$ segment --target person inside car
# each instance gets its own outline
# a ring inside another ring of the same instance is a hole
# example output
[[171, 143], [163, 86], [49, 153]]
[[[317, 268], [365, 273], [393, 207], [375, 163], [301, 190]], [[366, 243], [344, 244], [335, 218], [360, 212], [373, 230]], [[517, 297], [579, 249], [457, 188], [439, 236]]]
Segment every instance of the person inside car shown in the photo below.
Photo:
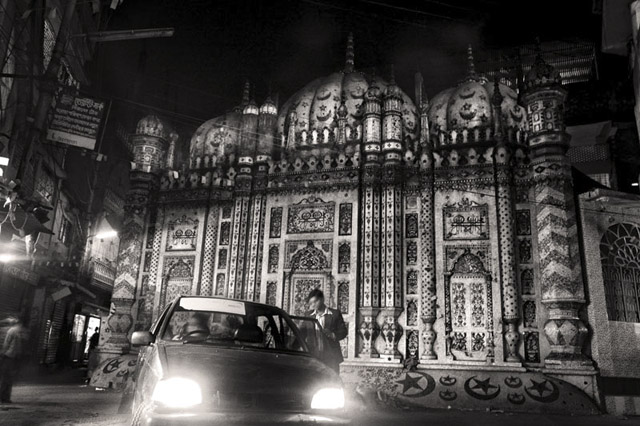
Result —
[[173, 337], [173, 340], [182, 340], [190, 336], [200, 335], [209, 335], [210, 332], [207, 324], [208, 322], [208, 316], [204, 314], [200, 313], [192, 313], [182, 327], [177, 335]]

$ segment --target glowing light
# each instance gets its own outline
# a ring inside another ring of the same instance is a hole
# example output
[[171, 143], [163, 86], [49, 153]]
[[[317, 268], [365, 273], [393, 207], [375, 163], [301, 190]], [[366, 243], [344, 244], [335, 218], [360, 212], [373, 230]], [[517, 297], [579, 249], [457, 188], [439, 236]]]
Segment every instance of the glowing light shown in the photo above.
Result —
[[170, 408], [185, 408], [194, 406], [202, 403], [202, 396], [200, 386], [195, 381], [184, 378], [169, 378], [171, 379], [160, 380], [157, 384], [152, 395], [152, 399], [156, 402]]
[[97, 234], [96, 234], [95, 238], [101, 240], [113, 238], [117, 236], [118, 235], [117, 231], [113, 230], [106, 230], [108, 231], [101, 232]]
[[311, 407], [313, 409], [339, 409], [344, 408], [345, 399], [343, 389], [339, 388], [323, 388], [316, 392], [312, 398]]
[[16, 260], [16, 256], [12, 254], [4, 253], [2, 254], [0, 254], [0, 262], [3, 263], [7, 263]]
[[636, 187], [638, 187], [640, 184], [640, 183], [636, 182], [631, 183], [631, 186]]

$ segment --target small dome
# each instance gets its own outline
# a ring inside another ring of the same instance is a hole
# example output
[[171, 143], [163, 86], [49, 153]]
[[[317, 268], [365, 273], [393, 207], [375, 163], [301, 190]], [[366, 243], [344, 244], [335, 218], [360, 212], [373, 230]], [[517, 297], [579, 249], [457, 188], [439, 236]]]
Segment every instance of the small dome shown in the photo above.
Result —
[[257, 115], [259, 114], [259, 110], [254, 100], [251, 100], [243, 109], [243, 114], [246, 115]]
[[381, 90], [377, 85], [373, 84], [373, 85], [369, 86], [366, 92], [365, 97], [367, 100], [380, 100], [380, 99], [382, 95], [382, 91]]
[[197, 158], [204, 162], [205, 157], [209, 157], [210, 161], [220, 162], [224, 157], [228, 157], [235, 153], [236, 148], [239, 144], [240, 134], [240, 130], [242, 122], [242, 114], [237, 111], [232, 111], [222, 116], [211, 119], [205, 122], [196, 130], [191, 139], [190, 146], [190, 157], [194, 167]]
[[263, 104], [260, 108], [260, 114], [265, 115], [277, 115], [278, 111], [276, 106], [273, 102], [270, 97], [267, 97], [267, 98]]
[[[492, 99], [494, 91], [494, 85], [489, 83], [485, 78], [479, 77], [469, 78], [453, 88], [446, 89], [435, 96], [429, 105], [428, 114], [431, 134], [455, 130], [460, 131], [493, 126], [493, 122], [496, 113], [492, 104]], [[514, 90], [503, 84], [499, 84], [499, 89], [503, 99], [500, 110], [503, 126], [513, 128], [526, 129], [525, 110], [517, 103], [518, 97]]]
[[152, 136], [161, 138], [166, 139], [167, 135], [167, 127], [163, 121], [157, 116], [153, 114], [151, 114], [139, 120], [136, 127], [136, 134], [141, 135]]
[[540, 52], [536, 57], [535, 61], [530, 70], [527, 74], [525, 80], [525, 88], [530, 89], [537, 87], [541, 87], [560, 86], [562, 82], [561, 74], [552, 66], [544, 61]]

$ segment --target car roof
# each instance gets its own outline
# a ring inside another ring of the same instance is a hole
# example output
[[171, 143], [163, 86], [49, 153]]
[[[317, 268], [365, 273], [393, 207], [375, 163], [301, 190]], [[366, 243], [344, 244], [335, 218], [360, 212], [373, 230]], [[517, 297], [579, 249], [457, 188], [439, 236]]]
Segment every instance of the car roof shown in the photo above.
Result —
[[180, 295], [173, 301], [178, 304], [181, 299], [189, 298], [204, 299], [223, 300], [228, 301], [235, 302], [258, 307], [264, 307], [279, 311], [284, 313], [288, 315], [288, 313], [282, 309], [276, 306], [255, 302], [239, 299], [217, 296], [211, 296], [189, 295]]

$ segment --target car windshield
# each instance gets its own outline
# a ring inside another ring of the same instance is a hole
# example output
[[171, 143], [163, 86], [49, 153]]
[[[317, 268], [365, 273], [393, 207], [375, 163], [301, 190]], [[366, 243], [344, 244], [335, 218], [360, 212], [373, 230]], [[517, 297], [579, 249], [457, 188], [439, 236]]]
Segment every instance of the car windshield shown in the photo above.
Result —
[[193, 298], [181, 298], [165, 321], [162, 334], [162, 340], [179, 341], [186, 343], [206, 343], [219, 345], [242, 346], [268, 350], [294, 352], [308, 352], [307, 348], [296, 328], [289, 319], [278, 310], [266, 306], [247, 304], [243, 302], [223, 299]]

